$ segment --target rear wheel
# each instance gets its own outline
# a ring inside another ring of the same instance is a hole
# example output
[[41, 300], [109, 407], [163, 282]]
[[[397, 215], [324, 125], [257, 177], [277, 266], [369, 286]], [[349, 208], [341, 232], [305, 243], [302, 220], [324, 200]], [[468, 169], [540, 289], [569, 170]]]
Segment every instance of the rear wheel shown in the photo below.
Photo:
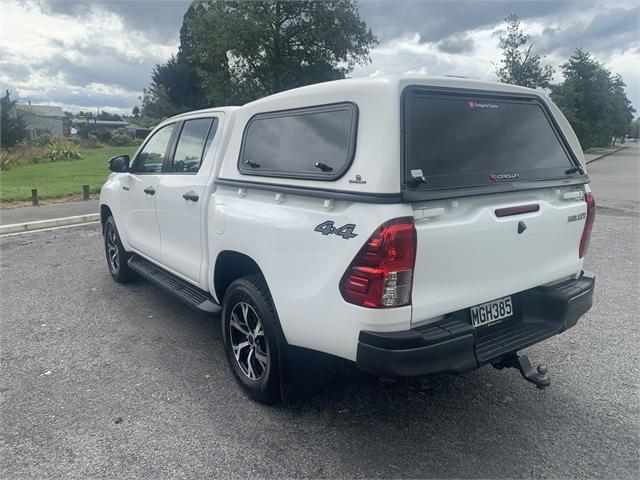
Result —
[[225, 352], [233, 374], [240, 385], [251, 398], [262, 403], [273, 403], [280, 400], [280, 372], [279, 368], [280, 352], [285, 343], [280, 327], [278, 317], [265, 281], [261, 275], [252, 275], [235, 281], [230, 286], [224, 296], [222, 326]]
[[110, 216], [106, 221], [103, 229], [105, 253], [110, 273], [115, 280], [120, 283], [126, 283], [131, 281], [133, 274], [127, 263], [129, 256], [122, 245], [113, 217]]

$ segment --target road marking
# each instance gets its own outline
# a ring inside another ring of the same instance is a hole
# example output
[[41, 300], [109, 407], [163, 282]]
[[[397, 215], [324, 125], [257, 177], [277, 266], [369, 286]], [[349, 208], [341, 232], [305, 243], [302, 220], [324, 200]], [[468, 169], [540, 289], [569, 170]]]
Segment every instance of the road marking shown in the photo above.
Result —
[[44, 228], [36, 230], [31, 230], [11, 233], [5, 234], [0, 235], [0, 238], [10, 237], [15, 236], [36, 233], [50, 231], [58, 230], [68, 228], [78, 227], [81, 226], [96, 225], [100, 223], [99, 219], [98, 221], [94, 221], [76, 224], [59, 226], [55, 227]]

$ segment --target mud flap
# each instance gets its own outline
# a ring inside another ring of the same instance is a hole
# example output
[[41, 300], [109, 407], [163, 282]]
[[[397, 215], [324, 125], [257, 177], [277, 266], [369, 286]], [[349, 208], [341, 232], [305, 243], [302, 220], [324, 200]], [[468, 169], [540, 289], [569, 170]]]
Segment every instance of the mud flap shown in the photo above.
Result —
[[299, 347], [285, 345], [280, 354], [280, 385], [282, 402], [288, 404], [296, 402], [317, 393], [333, 383], [336, 377], [346, 370], [350, 363], [346, 360], [324, 353]]

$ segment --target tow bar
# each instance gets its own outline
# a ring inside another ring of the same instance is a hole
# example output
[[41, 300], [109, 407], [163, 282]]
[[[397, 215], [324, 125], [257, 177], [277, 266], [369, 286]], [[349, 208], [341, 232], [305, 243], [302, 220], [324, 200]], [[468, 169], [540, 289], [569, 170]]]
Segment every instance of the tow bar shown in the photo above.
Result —
[[526, 380], [534, 384], [538, 389], [543, 390], [552, 383], [547, 375], [548, 368], [543, 365], [539, 365], [534, 369], [527, 355], [522, 355], [512, 354], [502, 358], [497, 362], [492, 364], [496, 369], [501, 370], [505, 368], [516, 368]]

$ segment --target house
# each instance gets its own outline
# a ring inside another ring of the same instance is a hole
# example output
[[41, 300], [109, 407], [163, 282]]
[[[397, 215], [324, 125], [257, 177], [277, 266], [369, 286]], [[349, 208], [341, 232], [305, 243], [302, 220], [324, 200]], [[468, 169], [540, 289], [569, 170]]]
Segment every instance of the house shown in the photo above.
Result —
[[141, 128], [122, 120], [118, 121], [114, 120], [100, 120], [95, 117], [74, 117], [72, 121], [80, 136], [85, 137], [90, 133], [97, 135], [108, 130], [114, 130], [120, 128], [126, 129], [132, 137], [142, 139], [146, 138], [146, 137], [151, 130], [150, 128]]
[[72, 119], [73, 126], [77, 129], [80, 136], [86, 138], [89, 134], [100, 135], [102, 132], [109, 131], [119, 128], [123, 128], [127, 126], [127, 122], [123, 121], [107, 120], [99, 120], [95, 117], [81, 117], [77, 116]]
[[55, 136], [61, 137], [65, 136], [64, 119], [63, 109], [59, 106], [38, 105], [24, 104], [17, 104], [16, 106], [25, 123], [29, 135], [33, 136], [44, 132], [48, 132]]

